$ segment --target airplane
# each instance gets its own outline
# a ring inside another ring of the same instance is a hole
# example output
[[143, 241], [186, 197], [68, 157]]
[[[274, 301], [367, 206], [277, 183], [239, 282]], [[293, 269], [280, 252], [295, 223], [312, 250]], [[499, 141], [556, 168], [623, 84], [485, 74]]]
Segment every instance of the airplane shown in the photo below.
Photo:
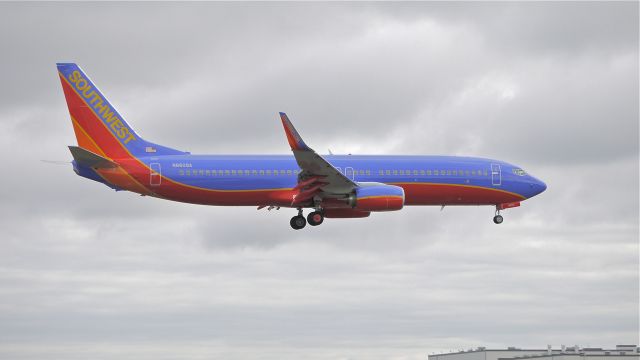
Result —
[[[296, 230], [322, 224], [325, 218], [364, 218], [375, 212], [399, 211], [405, 206], [470, 206], [487, 205], [495, 207], [494, 224], [503, 223], [502, 210], [519, 206], [521, 202], [545, 191], [546, 184], [519, 167], [499, 160], [460, 156], [320, 155], [305, 143], [285, 113], [278, 113], [293, 155], [196, 155], [146, 141], [134, 131], [80, 67], [74, 63], [56, 63], [78, 146], [69, 146], [74, 171], [77, 175], [102, 183], [116, 191], [125, 190], [147, 196], [187, 203], [222, 206], [255, 206], [259, 209], [296, 208], [297, 214], [290, 219], [290, 226]], [[303, 209], [311, 209], [305, 219]]]

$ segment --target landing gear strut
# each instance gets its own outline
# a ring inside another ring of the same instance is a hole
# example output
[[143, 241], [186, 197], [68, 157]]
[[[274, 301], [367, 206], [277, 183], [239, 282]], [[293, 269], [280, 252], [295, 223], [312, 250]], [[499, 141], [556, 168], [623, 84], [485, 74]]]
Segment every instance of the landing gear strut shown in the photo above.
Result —
[[298, 208], [298, 215], [291, 218], [290, 223], [291, 227], [296, 230], [299, 230], [305, 227], [307, 222], [303, 214], [302, 208]]
[[503, 216], [500, 215], [500, 210], [497, 206], [496, 209], [495, 215], [493, 219], [493, 222], [496, 224], [500, 224], [504, 221]]
[[324, 216], [321, 211], [316, 211], [309, 213], [307, 216], [307, 222], [312, 226], [316, 226], [322, 224], [323, 220], [324, 220]]

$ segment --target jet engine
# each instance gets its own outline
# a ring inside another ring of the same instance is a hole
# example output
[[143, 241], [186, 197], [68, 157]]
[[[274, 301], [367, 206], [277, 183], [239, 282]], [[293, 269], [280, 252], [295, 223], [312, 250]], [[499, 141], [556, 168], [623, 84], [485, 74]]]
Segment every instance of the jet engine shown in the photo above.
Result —
[[357, 189], [348, 197], [349, 205], [355, 210], [368, 212], [373, 211], [394, 211], [402, 209], [404, 205], [405, 196], [403, 188], [398, 186], [375, 183], [359, 183]]

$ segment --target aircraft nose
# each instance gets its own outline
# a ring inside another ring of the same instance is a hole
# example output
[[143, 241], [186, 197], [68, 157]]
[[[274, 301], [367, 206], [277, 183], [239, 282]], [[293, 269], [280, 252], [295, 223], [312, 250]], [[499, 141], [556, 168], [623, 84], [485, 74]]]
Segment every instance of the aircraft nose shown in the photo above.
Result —
[[530, 196], [532, 197], [539, 194], [543, 192], [547, 189], [547, 185], [544, 182], [534, 178], [530, 185], [532, 189], [533, 194]]
[[547, 187], [546, 183], [542, 182], [543, 181], [538, 180], [538, 185], [540, 189], [539, 193], [540, 193], [544, 192], [547, 188]]

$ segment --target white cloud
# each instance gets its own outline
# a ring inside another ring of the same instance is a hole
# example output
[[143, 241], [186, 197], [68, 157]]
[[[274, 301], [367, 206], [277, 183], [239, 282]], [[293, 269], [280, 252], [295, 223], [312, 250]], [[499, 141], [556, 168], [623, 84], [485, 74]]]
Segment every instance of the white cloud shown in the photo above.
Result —
[[[431, 351], [484, 346], [542, 346], [548, 343], [576, 343], [603, 346], [635, 341], [638, 336], [638, 76], [637, 3], [504, 4], [428, 3], [388, 4], [89, 4], [0, 4], [0, 31], [12, 35], [0, 39], [7, 84], [0, 89], [0, 122], [5, 130], [0, 137], [4, 173], [0, 207], [3, 249], [0, 256], [0, 358], [87, 358], [161, 358], [422, 358]], [[114, 191], [76, 176], [69, 167], [39, 163], [39, 159], [68, 160], [66, 145], [75, 142], [53, 63], [70, 59], [79, 61], [124, 116], [145, 138], [195, 152], [288, 152], [276, 113], [287, 110], [307, 141], [321, 152], [458, 154], [493, 157], [517, 163], [550, 185], [544, 194], [505, 212], [505, 224], [494, 227], [492, 208], [415, 208], [353, 220], [328, 220], [320, 227], [297, 232], [288, 229], [289, 210], [257, 212], [254, 208], [218, 208], [172, 203]], [[96, 10], [102, 18], [118, 19], [118, 27], [96, 25], [91, 33], [82, 32], [69, 16], [97, 25]]]

